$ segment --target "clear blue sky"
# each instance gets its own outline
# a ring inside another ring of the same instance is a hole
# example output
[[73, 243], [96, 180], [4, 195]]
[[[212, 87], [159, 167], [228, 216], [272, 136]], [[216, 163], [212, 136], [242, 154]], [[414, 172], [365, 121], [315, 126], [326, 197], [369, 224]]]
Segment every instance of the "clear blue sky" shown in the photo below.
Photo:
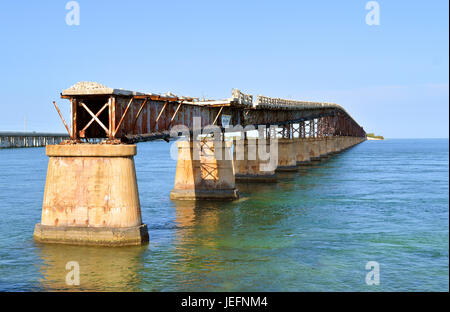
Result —
[[390, 138], [421, 137], [448, 137], [449, 89], [449, 1], [380, 1], [380, 26], [366, 25], [366, 1], [191, 1], [106, 1], [80, 0], [80, 26], [66, 25], [66, 1], [2, 1], [0, 13], [0, 37], [2, 43], [0, 53], [0, 108], [0, 130], [23, 130], [25, 114], [27, 119], [27, 130], [61, 132], [65, 131], [50, 101], [55, 100], [63, 106], [65, 117], [69, 114], [68, 101], [59, 99], [59, 92], [79, 81], [96, 81], [111, 87], [158, 93], [169, 91], [183, 95], [217, 98], [229, 97], [233, 87], [255, 95], [260, 94], [274, 97], [335, 102], [340, 104], [369, 132], [373, 131]]

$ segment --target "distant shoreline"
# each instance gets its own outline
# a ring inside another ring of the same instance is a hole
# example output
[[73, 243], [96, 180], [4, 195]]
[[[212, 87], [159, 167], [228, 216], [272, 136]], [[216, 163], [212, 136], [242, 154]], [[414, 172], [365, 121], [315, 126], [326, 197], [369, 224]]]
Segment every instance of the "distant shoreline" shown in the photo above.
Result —
[[371, 137], [367, 137], [367, 140], [383, 140], [385, 139]]

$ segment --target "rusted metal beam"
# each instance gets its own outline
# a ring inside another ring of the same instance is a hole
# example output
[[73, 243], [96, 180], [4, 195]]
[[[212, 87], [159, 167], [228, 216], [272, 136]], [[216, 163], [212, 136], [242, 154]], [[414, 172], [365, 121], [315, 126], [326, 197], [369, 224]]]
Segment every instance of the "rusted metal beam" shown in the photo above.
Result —
[[134, 99], [134, 97], [132, 97], [129, 102], [124, 113], [123, 114], [117, 126], [113, 131], [112, 136], [114, 139], [115, 135], [122, 124], [123, 121], [128, 112], [131, 105]]
[[218, 118], [222, 111], [224, 107], [223, 105], [222, 107], [220, 107], [219, 111], [216, 116], [212, 125], [215, 125]]
[[86, 103], [81, 102], [80, 104], [95, 120], [105, 131], [108, 135], [109, 131], [108, 129], [98, 118], [85, 104]]
[[145, 98], [139, 109], [137, 114], [136, 115], [132, 126], [132, 130], [134, 130], [136, 125], [136, 123], [145, 105], [148, 101], [148, 98]]
[[[95, 120], [93, 117], [86, 126], [79, 132], [81, 138], [86, 136], [84, 134], [86, 130]], [[96, 114], [97, 117], [99, 117], [102, 112], [109, 106], [109, 103], [106, 103]]]
[[71, 136], [72, 138], [69, 128], [66, 123], [57, 105], [55, 101], [53, 101], [53, 103], [63, 123], [70, 137]]
[[73, 98], [72, 100], [71, 98], [71, 113], [72, 117], [71, 126], [71, 135], [70, 133], [71, 139], [77, 139], [77, 99]]
[[183, 103], [182, 100], [177, 107], [174, 114], [171, 119], [170, 122], [171, 123], [172, 123], [180, 108]]
[[[181, 123], [192, 131], [194, 117], [201, 117], [202, 127], [208, 124], [222, 126], [219, 119], [222, 113], [232, 116], [230, 125], [253, 126], [257, 128], [260, 125], [268, 126], [273, 125], [280, 127], [284, 125], [289, 127], [288, 133], [283, 134], [292, 138], [295, 132], [299, 133], [299, 137], [312, 137], [332, 135], [351, 135], [364, 136], [365, 132], [344, 110], [338, 107], [324, 107], [320, 106], [303, 109], [271, 109], [237, 106], [231, 103], [227, 105], [210, 105], [205, 102], [198, 103], [178, 98], [169, 98], [153, 95], [110, 95], [109, 128], [107, 135], [110, 139], [117, 139], [127, 142], [127, 137], [134, 136], [132, 140], [138, 140], [142, 137], [158, 137], [160, 133], [170, 130], [173, 125]], [[108, 98], [104, 95], [80, 95], [69, 98], [84, 103], [88, 108], [97, 107], [99, 100]], [[84, 114], [78, 114], [78, 125], [93, 121]], [[290, 125], [303, 122], [303, 128], [295, 129]], [[118, 125], [114, 124], [116, 119], [120, 120]], [[142, 100], [137, 106], [136, 99]], [[134, 108], [139, 108], [136, 115]], [[135, 102], [129, 102], [133, 97]], [[91, 100], [96, 106], [91, 106]], [[107, 120], [102, 117], [103, 123]], [[306, 125], [305, 121], [310, 121]]]
[[164, 105], [156, 119], [156, 123], [158, 123], [159, 120], [166, 107], [168, 103], [167, 100], [164, 104]]

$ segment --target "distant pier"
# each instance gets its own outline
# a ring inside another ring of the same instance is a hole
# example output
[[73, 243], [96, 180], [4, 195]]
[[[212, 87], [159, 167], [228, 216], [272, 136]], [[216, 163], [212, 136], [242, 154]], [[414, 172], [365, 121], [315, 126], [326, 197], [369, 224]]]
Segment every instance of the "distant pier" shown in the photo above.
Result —
[[34, 147], [43, 147], [47, 145], [53, 145], [58, 144], [65, 140], [69, 139], [68, 134], [54, 133], [25, 132], [0, 132], [0, 148], [11, 148]]

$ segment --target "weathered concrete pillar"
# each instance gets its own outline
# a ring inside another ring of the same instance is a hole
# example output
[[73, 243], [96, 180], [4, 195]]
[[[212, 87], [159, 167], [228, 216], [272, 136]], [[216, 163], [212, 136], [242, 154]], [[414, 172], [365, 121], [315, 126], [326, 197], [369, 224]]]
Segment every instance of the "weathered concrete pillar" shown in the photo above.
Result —
[[319, 161], [320, 159], [320, 149], [319, 142], [317, 138], [310, 138], [308, 139], [309, 143], [308, 145], [309, 147], [310, 157], [310, 161]]
[[346, 137], [342, 136], [339, 136], [338, 138], [338, 142], [339, 152], [343, 152], [341, 151], [345, 150], [344, 143], [344, 138]]
[[133, 157], [136, 153], [136, 145], [104, 145], [79, 144], [75, 145], [47, 145], [46, 150], [49, 160], [42, 212], [41, 222], [35, 226], [34, 237], [37, 242], [88, 245], [106, 245], [110, 246], [139, 245], [149, 242], [147, 226], [142, 223], [140, 206], [134, 161]]
[[341, 136], [337, 136], [336, 139], [336, 152], [339, 153], [342, 151], [342, 138]]
[[255, 140], [237, 140], [235, 145], [233, 154], [235, 179], [240, 182], [276, 182], [275, 168], [270, 168], [269, 164], [269, 160], [261, 160], [258, 148], [265, 148], [264, 152], [269, 153], [270, 151], [270, 140]]
[[339, 137], [335, 136], [331, 136], [333, 137], [330, 137], [330, 154], [334, 154], [339, 153], [339, 149], [338, 142]]
[[295, 140], [296, 156], [297, 165], [307, 165], [311, 163], [310, 157], [309, 144], [310, 144], [308, 139], [302, 138], [300, 138]]
[[278, 165], [276, 171], [284, 172], [291, 171], [297, 171], [297, 166], [296, 153], [295, 144], [293, 139], [281, 138], [283, 139], [278, 139]]
[[320, 157], [323, 159], [328, 157], [327, 139], [323, 137], [319, 138], [318, 137], [318, 141], [320, 153]]
[[235, 178], [231, 150], [232, 142], [226, 141], [222, 141], [218, 143], [213, 140], [189, 142], [187, 141], [177, 143], [179, 152], [178, 155], [175, 180], [175, 184], [170, 194], [170, 199], [181, 200], [234, 200], [239, 198], [239, 193], [235, 186]]
[[334, 142], [334, 137], [330, 136], [329, 136], [324, 139], [326, 139], [327, 153], [328, 155], [332, 155], [334, 152], [334, 146], [333, 148]]
[[336, 136], [336, 147], [338, 152], [340, 153], [343, 149], [342, 142], [343, 142], [343, 138], [342, 136], [338, 136], [337, 138]]
[[344, 149], [348, 149], [350, 146], [350, 137], [346, 136], [344, 138]]

